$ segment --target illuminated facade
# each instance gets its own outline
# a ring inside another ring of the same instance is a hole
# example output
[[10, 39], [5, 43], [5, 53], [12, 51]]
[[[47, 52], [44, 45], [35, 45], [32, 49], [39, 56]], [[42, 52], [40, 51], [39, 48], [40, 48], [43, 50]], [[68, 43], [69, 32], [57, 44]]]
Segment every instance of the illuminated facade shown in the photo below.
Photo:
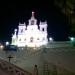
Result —
[[12, 36], [12, 40], [11, 44], [13, 45], [17, 45], [18, 47], [22, 47], [26, 46], [31, 47], [39, 47], [39, 46], [47, 44], [48, 41], [47, 36], [47, 22], [46, 21], [44, 22], [40, 22], [38, 26], [37, 23], [37, 21], [34, 16], [34, 12], [32, 12], [32, 15], [28, 22], [28, 25], [26, 25], [25, 21], [23, 24], [19, 23], [18, 29], [15, 29], [14, 34]]

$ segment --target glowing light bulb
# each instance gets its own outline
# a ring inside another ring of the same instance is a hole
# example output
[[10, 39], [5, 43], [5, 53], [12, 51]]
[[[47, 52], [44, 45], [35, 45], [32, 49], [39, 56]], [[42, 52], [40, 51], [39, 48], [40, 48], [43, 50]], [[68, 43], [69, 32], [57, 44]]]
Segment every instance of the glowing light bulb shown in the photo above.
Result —
[[6, 42], [6, 45], [9, 45], [9, 42]]
[[51, 37], [50, 36], [49, 41], [53, 41], [53, 38]]

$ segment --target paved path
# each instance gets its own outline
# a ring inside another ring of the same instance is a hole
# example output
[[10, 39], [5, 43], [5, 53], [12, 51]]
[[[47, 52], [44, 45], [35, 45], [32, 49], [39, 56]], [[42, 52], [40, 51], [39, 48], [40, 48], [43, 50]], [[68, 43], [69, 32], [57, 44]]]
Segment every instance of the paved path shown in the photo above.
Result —
[[[0, 51], [0, 57], [3, 58], [3, 59], [8, 61], [7, 56], [11, 54], [13, 57], [11, 60], [11, 63], [13, 63], [18, 66], [22, 68], [27, 70], [28, 71], [32, 72], [32, 69], [35, 64], [39, 66], [38, 67], [39, 71], [42, 71], [43, 67], [42, 69], [43, 65], [43, 60], [45, 60], [49, 63], [52, 63], [67, 69], [71, 71], [75, 72], [75, 47], [70, 48], [72, 47], [63, 47], [59, 48], [48, 48], [44, 49], [46, 48], [38, 50], [32, 49], [27, 49], [29, 50], [25, 49], [21, 50], [21, 49], [16, 52], [8, 52]], [[40, 75], [42, 75], [41, 73]]]

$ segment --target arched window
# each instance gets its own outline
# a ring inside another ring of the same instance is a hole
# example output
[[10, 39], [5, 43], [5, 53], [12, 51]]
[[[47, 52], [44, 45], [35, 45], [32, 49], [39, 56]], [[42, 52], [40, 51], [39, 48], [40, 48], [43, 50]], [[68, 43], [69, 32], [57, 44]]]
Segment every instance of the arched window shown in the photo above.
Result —
[[42, 28], [42, 31], [44, 31], [44, 28]]
[[31, 23], [31, 25], [34, 25], [34, 20], [32, 20]]
[[33, 42], [33, 37], [31, 37], [30, 40], [30, 42]]
[[21, 39], [18, 40], [21, 41]]
[[39, 40], [39, 38], [36, 39]]
[[26, 38], [23, 40], [26, 41]]
[[21, 31], [22, 34], [23, 30], [23, 28]]
[[43, 37], [43, 40], [45, 40], [45, 37]]

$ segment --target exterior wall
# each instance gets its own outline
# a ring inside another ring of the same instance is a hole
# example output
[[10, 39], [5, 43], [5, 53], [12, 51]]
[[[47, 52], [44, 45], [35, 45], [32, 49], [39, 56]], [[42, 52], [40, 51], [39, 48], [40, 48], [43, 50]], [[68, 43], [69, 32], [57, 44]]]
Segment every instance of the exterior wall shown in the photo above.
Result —
[[14, 36], [15, 35], [15, 37], [16, 38], [12, 38], [12, 42], [15, 41], [15, 43], [11, 43], [14, 45], [16, 44], [19, 48], [21, 46], [22, 47], [27, 46], [31, 47], [29, 46], [33, 47], [37, 46], [36, 47], [47, 44], [48, 41], [47, 36], [47, 23], [45, 22], [41, 22], [39, 26], [40, 26], [40, 29], [38, 28], [37, 21], [34, 16], [32, 11], [32, 15], [30, 19], [29, 18], [29, 22], [27, 26], [26, 26], [25, 22], [24, 24], [19, 23], [18, 29], [16, 33], [17, 33], [16, 36], [15, 33], [12, 37]]

